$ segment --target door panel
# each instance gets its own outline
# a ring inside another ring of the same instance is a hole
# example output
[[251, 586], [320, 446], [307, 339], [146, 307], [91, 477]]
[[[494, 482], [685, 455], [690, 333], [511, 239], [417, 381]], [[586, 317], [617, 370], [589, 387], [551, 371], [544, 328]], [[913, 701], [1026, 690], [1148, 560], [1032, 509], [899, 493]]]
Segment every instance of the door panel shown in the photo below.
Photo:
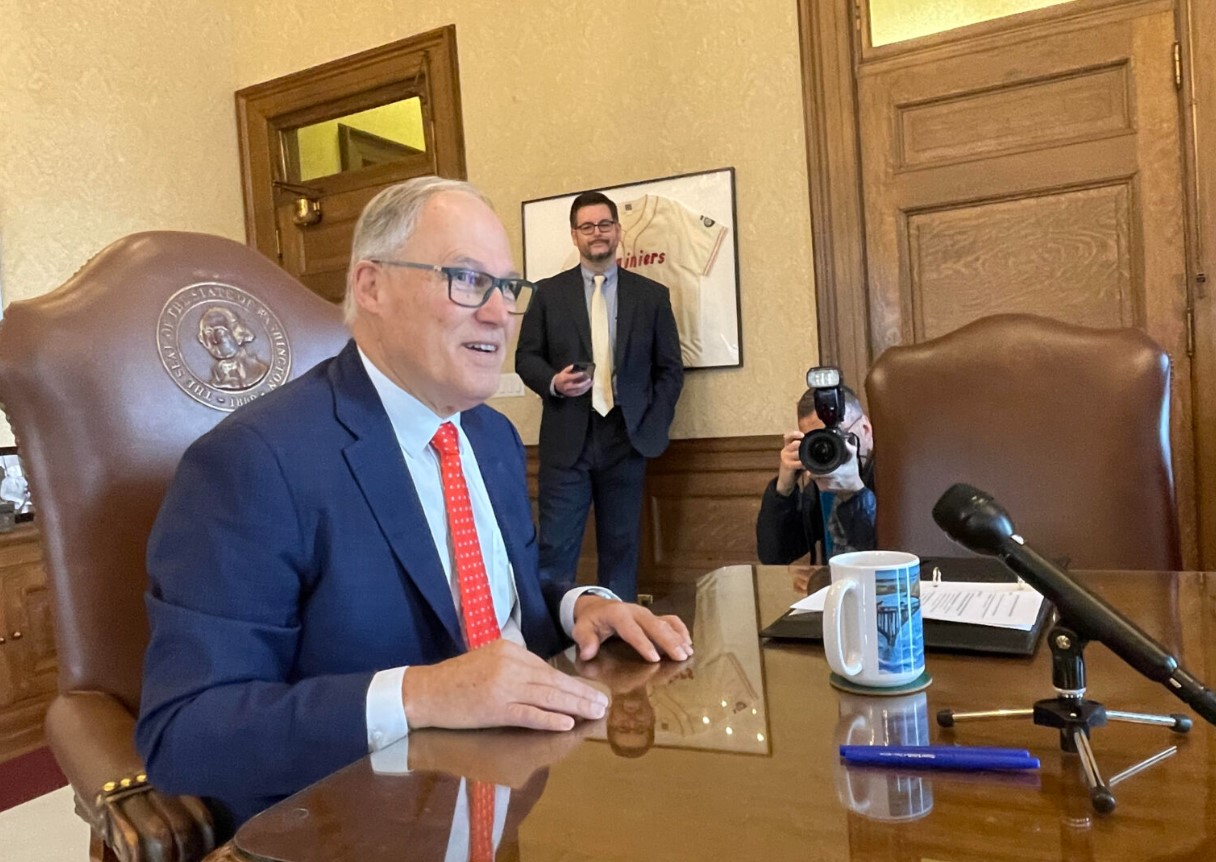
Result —
[[899, 166], [904, 169], [946, 164], [1008, 153], [1024, 152], [1068, 142], [1090, 140], [1133, 131], [1126, 63], [1115, 67], [1067, 74], [1062, 77], [957, 96], [951, 95], [897, 107]]
[[992, 311], [992, 284], [1001, 284], [1001, 311], [1040, 314], [1050, 308], [1051, 315], [1067, 322], [1094, 327], [1140, 326], [1142, 298], [1136, 294], [1130, 275], [1130, 184], [1119, 184], [913, 214], [908, 217], [910, 273], [909, 281], [913, 342], [941, 336]]
[[321, 222], [311, 225], [301, 225], [294, 222], [294, 205], [292, 199], [282, 203], [276, 208], [282, 253], [282, 266], [312, 290], [330, 301], [339, 302], [344, 298], [346, 273], [349, 263], [354, 226], [364, 206], [380, 190], [379, 186], [336, 194], [319, 194], [317, 198], [322, 212]]

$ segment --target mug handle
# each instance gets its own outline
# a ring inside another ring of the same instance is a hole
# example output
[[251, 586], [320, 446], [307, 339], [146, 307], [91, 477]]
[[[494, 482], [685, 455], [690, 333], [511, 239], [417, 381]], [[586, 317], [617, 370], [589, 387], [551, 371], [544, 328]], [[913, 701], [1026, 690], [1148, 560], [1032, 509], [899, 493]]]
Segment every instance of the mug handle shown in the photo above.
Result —
[[860, 610], [860, 598], [861, 582], [854, 578], [847, 578], [832, 583], [826, 596], [823, 617], [823, 639], [826, 657], [830, 667], [841, 675], [850, 678], [859, 675], [863, 669], [863, 658], [859, 649], [849, 650], [855, 657], [855, 661], [851, 663], [846, 659], [846, 650], [842, 643], [844, 630], [842, 611], [846, 596], [851, 592], [859, 593], [853, 605]]
[[[853, 769], [842, 762], [838, 767], [837, 780], [837, 795], [840, 802], [852, 811], [861, 814], [867, 814], [871, 806], [871, 800], [868, 795], [863, 794], [861, 799], [858, 799], [853, 787], [852, 776]], [[871, 772], [876, 771], [862, 767], [862, 772]]]

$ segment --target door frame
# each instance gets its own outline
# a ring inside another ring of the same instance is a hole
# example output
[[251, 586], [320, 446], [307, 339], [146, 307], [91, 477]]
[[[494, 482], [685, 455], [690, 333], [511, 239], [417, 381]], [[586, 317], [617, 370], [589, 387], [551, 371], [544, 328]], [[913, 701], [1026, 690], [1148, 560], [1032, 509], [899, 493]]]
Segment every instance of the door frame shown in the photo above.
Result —
[[[820, 363], [838, 365], [847, 380], [861, 381], [875, 358], [870, 335], [860, 143], [857, 136], [858, 102], [856, 71], [861, 59], [872, 60], [908, 51], [931, 51], [957, 40], [1009, 29], [1003, 18], [916, 39], [912, 48], [893, 46], [865, 47], [868, 18], [863, 0], [798, 0], [798, 10]], [[1216, 38], [1216, 3], [1176, 0], [1182, 98], [1187, 300], [1191, 324], [1192, 427], [1188, 429], [1194, 444], [1197, 548], [1182, 547], [1185, 566], [1216, 569], [1216, 399], [1202, 397], [1202, 382], [1216, 380], [1216, 237], [1216, 206], [1203, 207], [1204, 200], [1216, 200], [1216, 162], [1198, 158], [1216, 147], [1216, 116], [1201, 109], [1216, 104], [1216, 67], [1192, 61], [1197, 48]], [[1115, 6], [1160, 5], [1159, 0], [1074, 0], [1070, 3], [1019, 14], [1026, 26], [1090, 15]]]
[[[432, 149], [436, 173], [449, 178], [467, 179], [455, 30], [455, 25], [449, 25], [239, 90], [235, 95], [245, 213], [246, 243], [281, 264], [281, 249], [276, 220], [276, 185], [285, 185], [296, 191], [337, 191], [353, 184], [349, 177], [339, 174], [304, 183], [290, 181], [280, 134], [287, 129], [416, 96], [422, 100], [428, 147]], [[391, 181], [396, 169], [392, 164], [368, 169], [367, 177]]]

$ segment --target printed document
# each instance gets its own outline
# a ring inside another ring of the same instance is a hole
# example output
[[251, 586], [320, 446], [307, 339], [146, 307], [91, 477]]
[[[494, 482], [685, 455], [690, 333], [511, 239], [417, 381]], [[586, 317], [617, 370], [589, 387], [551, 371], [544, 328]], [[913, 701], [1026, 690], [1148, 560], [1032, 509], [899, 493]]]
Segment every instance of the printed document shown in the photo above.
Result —
[[[921, 608], [923, 618], [927, 620], [948, 621], [1030, 631], [1038, 615], [1044, 597], [1029, 586], [1021, 583], [1000, 583], [945, 581], [936, 582], [921, 580]], [[822, 612], [828, 588], [824, 588], [790, 606], [796, 612]]]

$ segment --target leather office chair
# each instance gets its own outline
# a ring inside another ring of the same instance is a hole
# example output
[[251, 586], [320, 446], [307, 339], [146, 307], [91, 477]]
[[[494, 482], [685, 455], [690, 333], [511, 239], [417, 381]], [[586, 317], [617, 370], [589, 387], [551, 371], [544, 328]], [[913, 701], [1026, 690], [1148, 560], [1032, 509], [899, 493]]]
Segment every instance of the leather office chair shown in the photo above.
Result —
[[92, 859], [199, 859], [212, 848], [215, 836], [208, 811], [198, 799], [165, 796], [148, 786], [133, 741], [148, 628], [144, 603], [146, 542], [159, 504], [184, 449], [239, 404], [268, 391], [339, 351], [348, 336], [339, 309], [313, 294], [258, 253], [227, 239], [190, 233], [149, 232], [121, 239], [97, 255], [63, 286], [43, 296], [9, 306], [0, 325], [0, 394], [29, 476], [54, 604], [60, 693], [49, 708], [46, 727], [49, 744], [75, 792], [78, 812], [93, 826]]
[[966, 482], [991, 493], [1008, 511], [1027, 542], [1049, 557], [1068, 560], [1072, 568], [1178, 570], [1181, 559], [1169, 436], [1170, 365], [1165, 351], [1137, 329], [1091, 329], [1030, 315], [999, 315], [983, 318], [935, 340], [887, 349], [872, 367], [865, 383], [875, 440], [875, 479], [878, 497], [877, 528], [879, 547], [912, 551], [924, 556], [966, 556], [933, 522], [930, 511], [938, 498], [954, 482]]

